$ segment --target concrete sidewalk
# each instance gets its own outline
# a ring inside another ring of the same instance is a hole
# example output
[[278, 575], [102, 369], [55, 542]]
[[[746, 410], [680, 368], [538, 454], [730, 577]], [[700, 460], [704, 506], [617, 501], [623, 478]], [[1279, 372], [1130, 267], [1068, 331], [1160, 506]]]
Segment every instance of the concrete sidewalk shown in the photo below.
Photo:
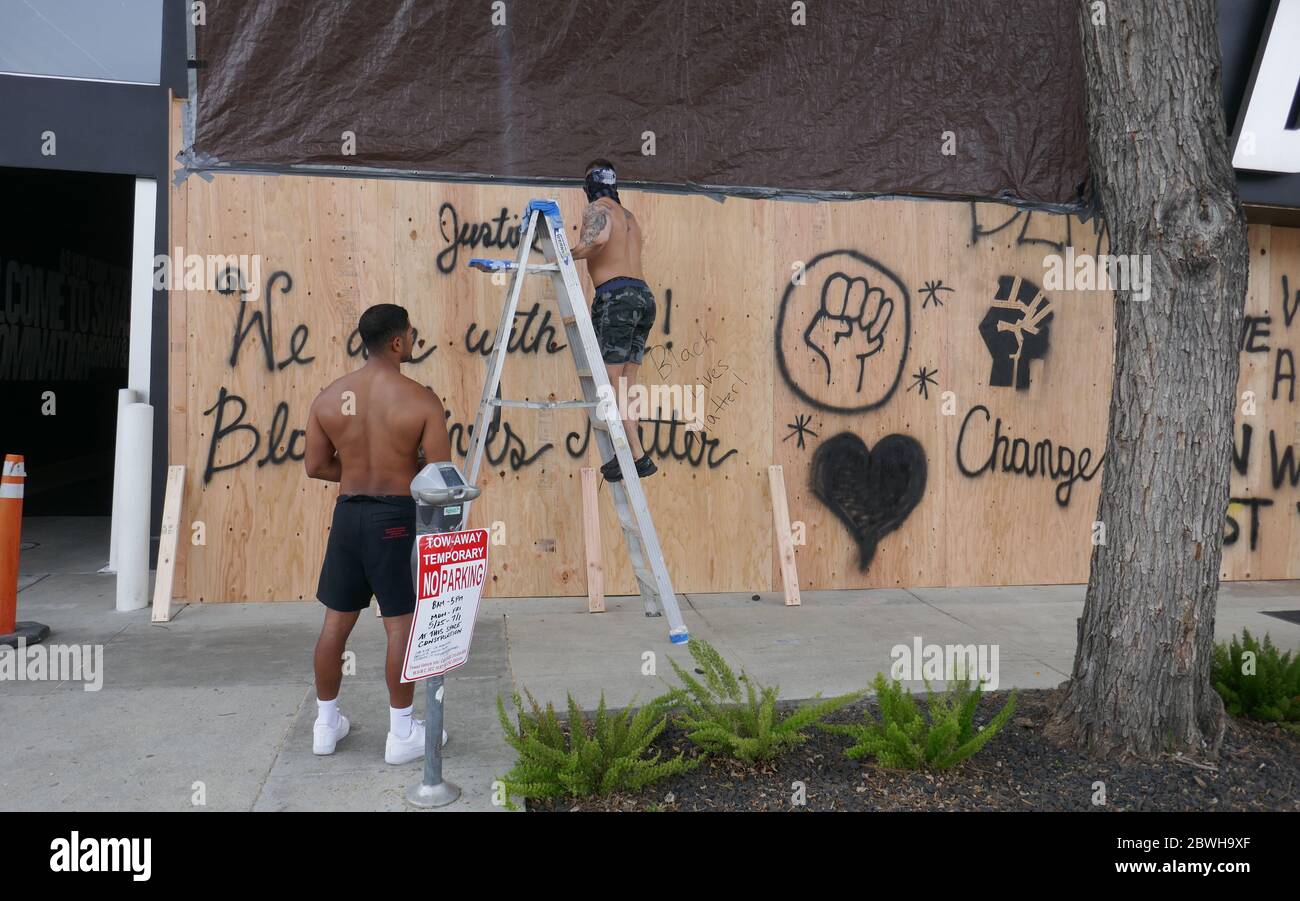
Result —
[[[393, 768], [382, 761], [388, 703], [383, 683], [384, 635], [374, 616], [362, 615], [349, 646], [356, 656], [355, 673], [345, 677], [340, 706], [353, 722], [352, 732], [329, 758], [310, 753], [315, 712], [311, 655], [322, 616], [316, 603], [189, 605], [167, 625], [150, 625], [148, 611], [119, 615], [114, 608], [114, 577], [95, 572], [104, 560], [80, 523], [50, 523], [36, 530], [41, 546], [24, 553], [18, 618], [42, 621], [54, 630], [49, 644], [102, 646], [103, 689], [88, 692], [80, 682], [0, 682], [0, 810], [405, 810], [404, 791], [421, 776], [419, 762]], [[805, 592], [803, 607], [786, 609], [779, 594], [686, 595], [683, 614], [693, 636], [713, 643], [731, 662], [793, 699], [860, 689], [891, 665], [890, 649], [899, 643], [998, 645], [1001, 687], [1050, 688], [1070, 672], [1084, 586]], [[664, 656], [687, 662], [689, 650], [668, 644], [666, 620], [645, 618], [638, 598], [610, 598], [607, 614], [587, 615], [585, 598], [484, 600], [469, 665], [448, 676], [446, 776], [464, 788], [463, 799], [445, 810], [493, 810], [491, 783], [514, 763], [496, 720], [495, 700], [517, 686], [560, 706], [570, 690], [583, 708], [594, 708], [602, 692], [611, 707], [659, 694], [673, 674]], [[1300, 626], [1262, 612], [1300, 610], [1300, 582], [1224, 584], [1215, 629], [1222, 639], [1245, 627], [1285, 648], [1300, 648]]]
[[[310, 750], [316, 712], [311, 656], [323, 617], [318, 603], [181, 605], [168, 625], [151, 625], [148, 610], [120, 614], [115, 611], [115, 577], [97, 573], [107, 557], [107, 519], [91, 517], [44, 517], [25, 519], [21, 565], [18, 619], [41, 621], [53, 629], [47, 645], [102, 646], [102, 688], [89, 692], [81, 682], [0, 682], [0, 810], [407, 810], [405, 790], [421, 778], [421, 761], [390, 767], [383, 759], [389, 705], [383, 675], [386, 641], [381, 623], [371, 614], [362, 615], [349, 642], [356, 668], [344, 678], [339, 708], [351, 721], [351, 731], [332, 756], [318, 757]], [[472, 657], [467, 665], [448, 676], [445, 704], [451, 741], [445, 749], [445, 777], [463, 787], [462, 799], [444, 810], [493, 810], [490, 785], [514, 763], [496, 720], [495, 698], [512, 690], [503, 615], [487, 607], [476, 624]], [[416, 716], [423, 716], [423, 691], [416, 690]]]
[[[734, 667], [744, 669], [762, 683], [780, 685], [783, 697], [795, 699], [843, 693], [869, 686], [877, 672], [889, 673], [894, 645], [912, 646], [918, 637], [924, 644], [997, 645], [1000, 681], [996, 688], [1051, 689], [1070, 677], [1076, 642], [1076, 621], [1082, 610], [1086, 585], [1011, 587], [805, 591], [801, 607], [785, 607], [782, 594], [727, 594], [687, 595], [683, 615], [692, 637], [709, 641]], [[623, 706], [664, 691], [664, 679], [676, 681], [665, 655], [683, 664], [691, 659], [688, 648], [668, 644], [665, 620], [645, 618], [639, 597], [611, 599], [607, 614], [586, 614], [585, 599], [548, 598], [495, 600], [490, 609], [505, 612], [510, 645], [510, 665], [518, 687], [527, 688], [540, 700], [561, 704], [570, 690], [583, 708], [595, 708], [602, 691], [609, 706]], [[1244, 627], [1261, 638], [1267, 632], [1281, 649], [1300, 648], [1300, 625], [1267, 615], [1264, 611], [1300, 611], [1300, 581], [1224, 583], [1220, 589], [1215, 635], [1223, 641]], [[645, 675], [647, 654], [653, 654], [657, 675]]]
[[[389, 717], [383, 671], [386, 645], [382, 625], [372, 616], [362, 615], [348, 647], [355, 655], [355, 671], [345, 676], [339, 707], [353, 725], [334, 755], [319, 758], [310, 751], [316, 711], [311, 657], [321, 620], [319, 604], [186, 605], [168, 625], [151, 625], [148, 612], [114, 613], [114, 578], [106, 575], [49, 575], [20, 592], [20, 615], [52, 626], [51, 645], [103, 645], [103, 688], [86, 692], [81, 682], [0, 682], [0, 809], [175, 810], [404, 810], [404, 791], [421, 777], [420, 761], [395, 768], [382, 760]], [[446, 713], [451, 740], [444, 752], [446, 777], [464, 788], [462, 799], [447, 809], [491, 810], [491, 784], [513, 761], [496, 721], [495, 698], [511, 690], [503, 617], [488, 610], [476, 625], [472, 660], [447, 678]], [[417, 716], [423, 716], [423, 691], [416, 691]]]

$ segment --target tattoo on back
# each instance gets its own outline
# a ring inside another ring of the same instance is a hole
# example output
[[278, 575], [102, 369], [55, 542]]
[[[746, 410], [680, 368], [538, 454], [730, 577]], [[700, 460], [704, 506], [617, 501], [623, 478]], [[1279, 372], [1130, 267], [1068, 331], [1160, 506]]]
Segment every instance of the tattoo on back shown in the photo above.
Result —
[[582, 243], [589, 243], [597, 238], [605, 227], [608, 221], [608, 216], [603, 207], [593, 204], [583, 213], [583, 224], [580, 239]]

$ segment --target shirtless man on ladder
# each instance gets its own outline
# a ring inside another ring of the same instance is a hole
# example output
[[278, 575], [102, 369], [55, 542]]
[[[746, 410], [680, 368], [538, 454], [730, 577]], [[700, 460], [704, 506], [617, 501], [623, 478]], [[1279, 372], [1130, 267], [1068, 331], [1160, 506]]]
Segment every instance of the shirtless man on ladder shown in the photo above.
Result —
[[[655, 299], [643, 278], [641, 263], [642, 233], [636, 218], [621, 205], [617, 190], [617, 178], [612, 162], [597, 158], [586, 166], [584, 188], [589, 204], [584, 212], [579, 241], [570, 251], [574, 260], [586, 259], [589, 277], [595, 287], [591, 311], [592, 322], [611, 386], [622, 398], [627, 395], [627, 386], [635, 383], [648, 336], [656, 316]], [[657, 467], [640, 445], [636, 422], [624, 419], [623, 424], [638, 476], [643, 478], [657, 472]], [[606, 481], [619, 481], [622, 477], [616, 457], [600, 467]]]

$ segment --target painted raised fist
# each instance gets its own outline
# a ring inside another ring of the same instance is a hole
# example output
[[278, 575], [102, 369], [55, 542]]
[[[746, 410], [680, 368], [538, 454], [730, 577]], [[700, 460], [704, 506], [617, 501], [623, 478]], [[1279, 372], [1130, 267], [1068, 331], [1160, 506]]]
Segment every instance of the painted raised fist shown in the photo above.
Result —
[[861, 393], [864, 383], [865, 361], [884, 347], [884, 334], [893, 314], [894, 302], [881, 287], [871, 285], [864, 276], [851, 277], [841, 272], [835, 272], [826, 278], [822, 285], [819, 307], [804, 333], [804, 342], [822, 358], [826, 367], [826, 384], [830, 385], [836, 372], [846, 372], [855, 382], [854, 392]]
[[992, 358], [989, 385], [999, 387], [1013, 386], [1018, 390], [1026, 390], [1030, 384], [1030, 361], [1044, 357], [1048, 351], [1051, 322], [1054, 315], [1051, 304], [1034, 283], [1018, 277], [1001, 276], [994, 300], [979, 326], [980, 333]]

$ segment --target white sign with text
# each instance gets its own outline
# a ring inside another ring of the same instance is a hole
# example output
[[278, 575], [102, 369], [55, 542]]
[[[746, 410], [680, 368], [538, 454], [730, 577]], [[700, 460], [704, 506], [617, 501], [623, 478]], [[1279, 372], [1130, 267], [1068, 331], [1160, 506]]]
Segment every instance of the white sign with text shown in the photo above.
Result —
[[464, 664], [467, 660], [477, 611], [487, 570], [488, 532], [485, 528], [464, 531], [419, 535], [417, 539], [416, 606], [402, 672], [402, 682], [412, 682], [443, 674]]

